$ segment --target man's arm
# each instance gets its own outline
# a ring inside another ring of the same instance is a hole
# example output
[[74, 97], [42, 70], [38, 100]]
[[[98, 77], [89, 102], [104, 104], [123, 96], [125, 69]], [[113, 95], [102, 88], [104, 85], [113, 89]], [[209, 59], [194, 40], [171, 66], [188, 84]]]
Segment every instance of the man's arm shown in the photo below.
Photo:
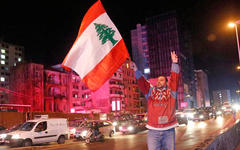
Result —
[[148, 97], [150, 94], [152, 90], [151, 84], [147, 81], [141, 72], [141, 71], [138, 70], [136, 65], [133, 61], [132, 66], [132, 67], [135, 72], [135, 76], [137, 80], [138, 85], [142, 93], [144, 94], [147, 99], [148, 99]]
[[173, 52], [175, 51], [171, 52], [172, 63], [171, 72], [169, 86], [171, 90], [171, 93], [174, 98], [176, 98], [177, 94], [176, 95], [177, 91], [179, 78], [179, 74], [180, 70], [178, 63], [177, 65], [178, 61], [178, 58], [175, 52]]

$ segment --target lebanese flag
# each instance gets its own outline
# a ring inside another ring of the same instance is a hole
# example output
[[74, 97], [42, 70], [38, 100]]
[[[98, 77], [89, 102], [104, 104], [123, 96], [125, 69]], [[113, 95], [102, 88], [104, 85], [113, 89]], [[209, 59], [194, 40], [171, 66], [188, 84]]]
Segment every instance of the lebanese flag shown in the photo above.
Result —
[[104, 8], [99, 0], [94, 4], [92, 5], [85, 15], [82, 21], [77, 38], [74, 43], [72, 47], [63, 61], [62, 66], [67, 69], [71, 68], [73, 70], [78, 73], [84, 83], [93, 91], [95, 91], [103, 85], [124, 62], [129, 56], [128, 51], [122, 38], [119, 32], [107, 14]]

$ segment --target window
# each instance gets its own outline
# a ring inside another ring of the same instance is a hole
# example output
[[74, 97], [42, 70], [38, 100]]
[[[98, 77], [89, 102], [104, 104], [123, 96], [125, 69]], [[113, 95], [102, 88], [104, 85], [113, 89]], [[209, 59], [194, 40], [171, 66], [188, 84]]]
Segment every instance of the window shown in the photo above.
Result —
[[18, 62], [21, 62], [23, 60], [20, 58], [18, 58]]
[[1, 53], [4, 53], [2, 54], [6, 53], [6, 50], [5, 49], [1, 49]]
[[44, 122], [40, 122], [35, 129], [36, 133], [37, 132], [45, 131], [47, 128], [47, 123], [45, 120]]
[[5, 64], [5, 61], [3, 60], [1, 60], [1, 64]]
[[0, 81], [3, 82], [5, 81], [5, 77], [0, 77]]
[[73, 96], [74, 98], [78, 98], [78, 94], [73, 94]]
[[117, 109], [119, 112], [120, 108], [120, 101], [117, 101]]
[[127, 62], [126, 67], [127, 68], [129, 68], [129, 64]]
[[116, 102], [114, 101], [112, 101], [112, 111], [116, 111]]
[[110, 126], [110, 123], [106, 122], [103, 122], [103, 125], [106, 126]]
[[5, 59], [5, 55], [1, 55], [1, 59]]

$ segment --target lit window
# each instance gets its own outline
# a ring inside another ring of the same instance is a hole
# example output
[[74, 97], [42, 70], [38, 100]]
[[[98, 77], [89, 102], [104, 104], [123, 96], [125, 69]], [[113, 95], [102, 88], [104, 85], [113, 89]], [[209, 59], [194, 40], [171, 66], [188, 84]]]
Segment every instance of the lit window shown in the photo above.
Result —
[[5, 53], [6, 52], [5, 49], [1, 49], [1, 53]]
[[5, 77], [1, 77], [0, 80], [2, 82], [6, 81], [5, 80]]
[[16, 66], [16, 63], [14, 63], [14, 66]]
[[72, 112], [70, 113], [75, 113], [75, 109], [73, 108], [72, 107], [70, 111]]
[[117, 101], [117, 109], [119, 112], [120, 108], [120, 101]]
[[5, 64], [5, 61], [3, 60], [1, 60], [1, 64]]
[[129, 64], [127, 62], [126, 67], [127, 68], [129, 68]]
[[1, 55], [1, 59], [5, 59], [5, 55]]
[[20, 58], [18, 58], [18, 62], [21, 62], [22, 59]]
[[115, 101], [112, 101], [112, 111], [116, 111]]

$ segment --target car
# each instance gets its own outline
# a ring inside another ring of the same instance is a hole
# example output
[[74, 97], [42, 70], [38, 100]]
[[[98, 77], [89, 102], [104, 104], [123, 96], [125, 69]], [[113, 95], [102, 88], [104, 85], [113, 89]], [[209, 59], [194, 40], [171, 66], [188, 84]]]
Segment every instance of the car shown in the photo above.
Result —
[[201, 110], [197, 110], [196, 113], [194, 113], [192, 120], [197, 121], [201, 121], [210, 119], [210, 117], [208, 113], [204, 110], [200, 109]]
[[146, 124], [145, 123], [141, 124], [137, 123], [139, 122], [135, 120], [127, 120], [125, 121], [121, 121], [119, 124], [119, 131], [123, 134], [134, 134], [138, 132], [146, 129], [145, 126]]
[[65, 139], [69, 139], [69, 132], [68, 128], [67, 119], [65, 118], [38, 118], [40, 119], [29, 120], [21, 125], [21, 127], [17, 130], [6, 134], [5, 143], [11, 146], [30, 146], [34, 144], [48, 143], [53, 142], [58, 142], [56, 143], [61, 144], [65, 143]]
[[193, 120], [194, 116], [195, 112], [196, 114], [196, 109], [192, 108], [187, 108], [189, 109], [184, 109], [183, 111], [183, 115], [189, 120]]
[[135, 114], [134, 117], [135, 120], [142, 120], [143, 122], [147, 122], [147, 114], [146, 113], [142, 113], [140, 114]]
[[0, 134], [0, 144], [4, 144], [5, 143], [5, 139], [7, 135], [7, 133], [9, 133], [17, 130], [21, 127], [22, 123], [20, 123], [18, 124], [13, 126], [7, 129], [1, 131]]
[[233, 109], [231, 105], [227, 102], [224, 102], [222, 108], [223, 113], [226, 114], [232, 114], [233, 113]]
[[68, 122], [69, 124], [68, 125], [70, 136], [70, 138], [74, 138], [75, 136], [76, 131], [79, 126], [80, 126], [83, 121], [84, 120], [79, 119], [75, 119], [73, 120], [72, 120]]
[[183, 124], [187, 125], [188, 124], [188, 120], [187, 116], [182, 113], [176, 113], [176, 118], [177, 120], [180, 125]]
[[87, 135], [85, 135], [87, 130], [93, 126], [93, 122], [96, 122], [97, 126], [98, 124], [99, 130], [104, 136], [108, 137], [112, 137], [115, 133], [115, 127], [111, 121], [95, 120], [86, 120], [81, 123], [81, 124], [76, 130], [75, 138], [78, 140], [80, 140], [84, 139], [83, 137]]

